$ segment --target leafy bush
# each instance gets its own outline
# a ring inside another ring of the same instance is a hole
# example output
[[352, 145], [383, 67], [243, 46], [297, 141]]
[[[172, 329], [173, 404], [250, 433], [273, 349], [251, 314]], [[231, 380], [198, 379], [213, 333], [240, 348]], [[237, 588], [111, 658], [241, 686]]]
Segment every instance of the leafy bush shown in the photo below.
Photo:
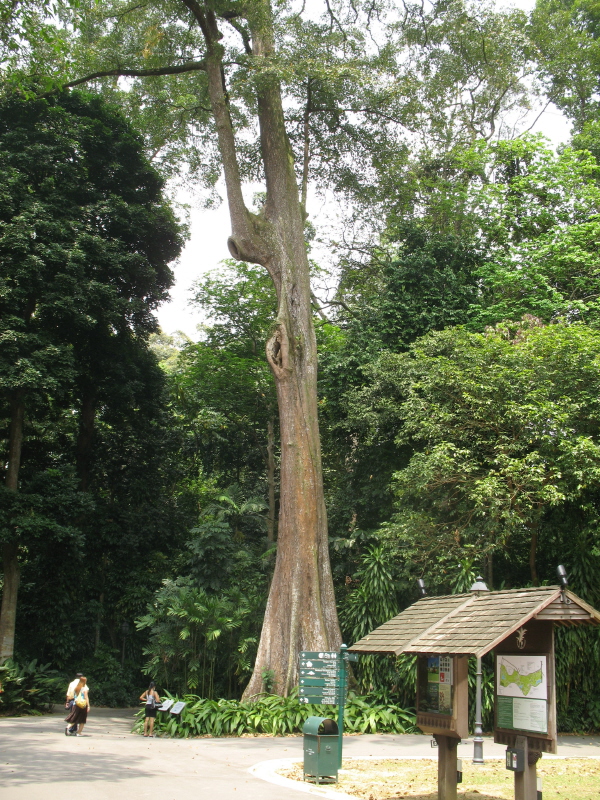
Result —
[[[149, 643], [143, 652], [150, 657], [143, 671], [174, 693], [184, 694], [195, 690], [209, 698], [236, 694], [251, 672], [260, 624], [264, 610], [263, 594], [250, 588], [247, 594], [234, 585], [226, 592], [216, 594], [199, 587], [191, 577], [180, 577], [174, 580], [166, 579], [155, 595], [154, 603], [148, 607], [146, 614], [135, 622], [138, 630], [149, 629]], [[247, 563], [249, 573], [252, 565]]]
[[139, 696], [147, 684], [147, 680], [140, 675], [139, 671], [123, 668], [118, 657], [119, 653], [107, 645], [100, 643], [94, 655], [85, 660], [80, 669], [86, 676], [90, 684], [90, 702], [94, 705], [113, 707], [128, 707], [136, 704]]
[[48, 664], [38, 665], [36, 659], [25, 665], [21, 665], [10, 659], [0, 666], [0, 713], [7, 714], [39, 714], [50, 711], [54, 703], [61, 700], [62, 696], [64, 680], [56, 670], [50, 669]]
[[[260, 733], [274, 735], [300, 733], [307, 718], [313, 716], [337, 717], [337, 711], [328, 706], [299, 704], [296, 692], [287, 698], [269, 694], [253, 703], [245, 703], [235, 700], [212, 700], [187, 694], [183, 698], [187, 705], [179, 717], [158, 713], [154, 730], [160, 735], [185, 738], [204, 735], [224, 736]], [[345, 707], [344, 730], [348, 732], [371, 733], [408, 733], [416, 731], [414, 713], [392, 703], [384, 704], [375, 702], [367, 696], [357, 697], [351, 693]], [[143, 724], [144, 711], [140, 710], [134, 731], [141, 732]]]

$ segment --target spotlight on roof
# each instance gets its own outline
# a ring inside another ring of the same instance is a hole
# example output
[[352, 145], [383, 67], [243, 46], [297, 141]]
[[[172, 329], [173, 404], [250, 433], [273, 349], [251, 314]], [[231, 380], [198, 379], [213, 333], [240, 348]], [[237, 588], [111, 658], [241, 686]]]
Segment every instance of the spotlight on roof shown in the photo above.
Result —
[[417, 584], [422, 597], [426, 597], [427, 593], [424, 579], [420, 578], [417, 580]]
[[562, 564], [557, 567], [557, 575], [562, 585], [564, 590], [568, 585], [568, 577], [566, 569]]

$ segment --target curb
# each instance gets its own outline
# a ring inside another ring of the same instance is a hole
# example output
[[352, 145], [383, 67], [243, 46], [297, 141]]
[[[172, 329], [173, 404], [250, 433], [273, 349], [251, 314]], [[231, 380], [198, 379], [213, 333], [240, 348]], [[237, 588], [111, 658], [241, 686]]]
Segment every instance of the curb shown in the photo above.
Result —
[[248, 772], [258, 778], [273, 784], [290, 789], [335, 800], [357, 800], [357, 797], [323, 786], [313, 785], [309, 783], [296, 781], [277, 774], [277, 770], [283, 767], [288, 767], [294, 764], [301, 763], [302, 759], [294, 758], [289, 758], [272, 760], [261, 762], [249, 768]]

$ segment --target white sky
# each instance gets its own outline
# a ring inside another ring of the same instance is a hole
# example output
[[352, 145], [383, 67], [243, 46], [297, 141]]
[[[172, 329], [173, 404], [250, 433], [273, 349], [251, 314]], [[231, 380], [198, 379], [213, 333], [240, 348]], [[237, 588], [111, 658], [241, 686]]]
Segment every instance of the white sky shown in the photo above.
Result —
[[[193, 339], [197, 338], [197, 325], [203, 322], [200, 309], [189, 306], [190, 290], [193, 282], [206, 273], [215, 270], [222, 260], [229, 257], [226, 242], [230, 232], [230, 225], [227, 206], [224, 201], [219, 208], [210, 210], [199, 208], [198, 203], [181, 191], [177, 195], [178, 202], [190, 204], [190, 236], [178, 263], [174, 266], [175, 284], [171, 291], [171, 301], [162, 305], [157, 313], [160, 326], [165, 333], [184, 332]], [[532, 132], [540, 132], [547, 136], [555, 146], [569, 139], [570, 125], [560, 111], [553, 107], [544, 112], [534, 127]], [[535, 4], [535, 0], [513, 0], [505, 4], [499, 1], [498, 6], [507, 5], [529, 11]], [[327, 213], [327, 208], [321, 207], [320, 214], [315, 214], [316, 209], [311, 209], [311, 219], [318, 224], [318, 215]]]

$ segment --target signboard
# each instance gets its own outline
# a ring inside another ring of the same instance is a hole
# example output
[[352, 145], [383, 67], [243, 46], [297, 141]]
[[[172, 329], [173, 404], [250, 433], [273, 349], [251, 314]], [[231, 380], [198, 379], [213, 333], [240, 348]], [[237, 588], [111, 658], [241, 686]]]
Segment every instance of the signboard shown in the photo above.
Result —
[[510, 747], [516, 747], [516, 736], [527, 736], [529, 747], [533, 750], [556, 753], [556, 708], [554, 678], [553, 624], [549, 621], [531, 619], [497, 646], [495, 652], [495, 741]]
[[344, 663], [342, 659], [342, 653], [330, 651], [301, 651], [299, 658], [299, 702], [304, 704], [335, 705], [343, 705], [345, 701], [347, 692], [346, 682], [342, 678], [344, 671]]
[[156, 710], [163, 711], [168, 711], [173, 705], [174, 701], [172, 699], [168, 699], [164, 701], [163, 701], [162, 705], [158, 707], [158, 709]]
[[309, 695], [307, 696], [302, 696], [297, 699], [300, 704], [329, 705], [341, 705], [345, 699], [345, 696], [337, 695], [333, 696]]
[[182, 701], [180, 701], [174, 704], [170, 712], [172, 715], [176, 715], [180, 714], [186, 705], [186, 702]]
[[496, 663], [497, 725], [503, 729], [548, 734], [548, 719], [547, 700], [548, 696], [547, 679], [547, 657], [542, 655], [499, 654]]
[[[346, 694], [346, 690], [341, 688], [339, 684], [328, 687], [306, 686], [300, 686], [299, 691], [299, 699], [301, 702], [307, 702], [321, 704], [338, 704], [345, 701]], [[308, 700], [303, 701], [303, 698], [312, 698]]]
[[335, 687], [339, 686], [339, 681], [337, 678], [327, 677], [305, 677], [301, 675], [299, 681], [300, 687], [304, 686], [327, 687]]
[[437, 655], [419, 655], [417, 661], [417, 724], [424, 732], [457, 738], [462, 738], [468, 736], [468, 656]]
[[419, 685], [420, 689], [418, 711], [451, 715], [453, 707], [453, 658], [449, 656], [425, 656], [419, 672]]
[[300, 651], [300, 660], [307, 659], [315, 659], [329, 661], [340, 661], [340, 653], [333, 651], [318, 652], [308, 651]]
[[301, 658], [299, 664], [300, 670], [311, 670], [315, 672], [315, 674], [320, 673], [330, 673], [333, 675], [338, 675], [342, 667], [340, 662], [335, 663], [317, 659], [311, 659]]

